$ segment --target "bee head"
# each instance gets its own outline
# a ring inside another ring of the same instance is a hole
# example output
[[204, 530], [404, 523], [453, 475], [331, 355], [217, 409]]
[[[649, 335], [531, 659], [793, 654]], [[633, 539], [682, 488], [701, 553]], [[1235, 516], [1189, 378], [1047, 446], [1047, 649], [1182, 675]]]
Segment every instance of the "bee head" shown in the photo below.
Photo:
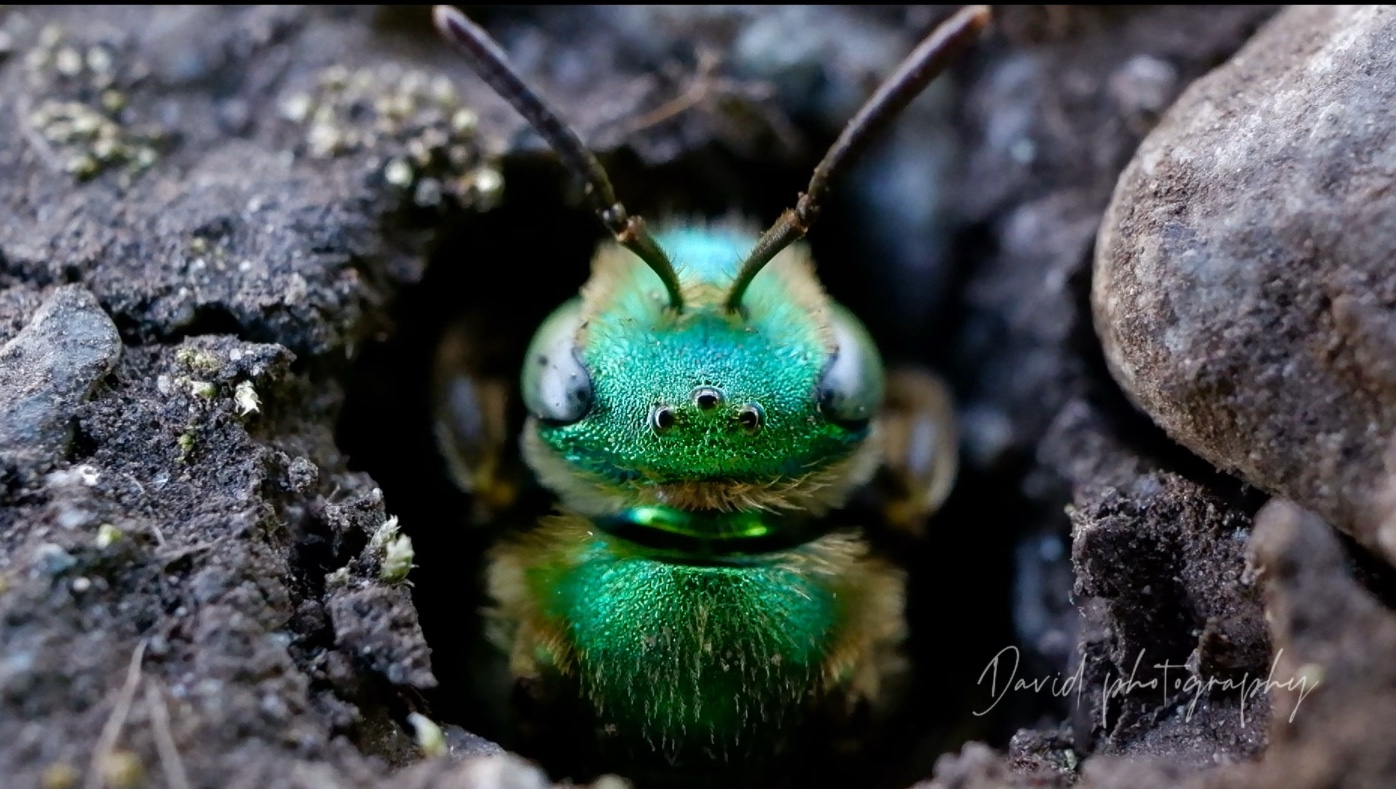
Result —
[[757, 233], [737, 226], [685, 227], [658, 234], [658, 241], [678, 262], [686, 310], [672, 311], [659, 278], [626, 249], [607, 243], [597, 252], [592, 276], [579, 297], [558, 309], [537, 332], [527, 356], [522, 380], [524, 401], [535, 420], [524, 441], [529, 460], [545, 481], [565, 494], [578, 489], [631, 504], [659, 504], [693, 509], [834, 505], [846, 488], [863, 481], [874, 457], [862, 455], [883, 390], [883, 367], [876, 348], [858, 319], [827, 298], [815, 277], [804, 245], [785, 248], [747, 289], [740, 311], [726, 306], [732, 279]]
[[861, 324], [824, 295], [801, 241], [814, 222], [829, 184], [914, 97], [969, 45], [989, 20], [987, 6], [965, 7], [930, 33], [879, 87], [831, 146], [793, 207], [762, 234], [735, 227], [679, 228], [656, 235], [621, 205], [600, 163], [550, 105], [521, 78], [489, 36], [455, 9], [436, 6], [436, 27], [463, 52], [475, 71], [545, 138], [572, 172], [583, 179], [595, 212], [615, 240], [600, 247], [583, 294], [551, 315], [534, 338], [522, 376], [524, 401], [534, 418], [523, 442], [527, 459], [543, 481], [581, 512], [603, 513], [638, 503], [688, 509], [794, 508], [818, 511], [841, 502], [849, 489], [871, 475], [877, 456], [869, 437], [883, 389], [882, 362]]

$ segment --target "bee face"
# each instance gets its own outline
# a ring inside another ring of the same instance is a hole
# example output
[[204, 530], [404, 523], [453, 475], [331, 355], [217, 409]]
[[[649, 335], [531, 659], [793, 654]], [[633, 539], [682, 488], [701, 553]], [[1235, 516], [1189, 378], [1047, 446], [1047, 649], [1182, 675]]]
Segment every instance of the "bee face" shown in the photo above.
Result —
[[753, 503], [768, 506], [786, 501], [786, 493], [820, 482], [823, 473], [854, 456], [870, 433], [870, 421], [882, 395], [882, 367], [878, 353], [857, 319], [827, 299], [810, 272], [802, 246], [793, 248], [753, 281], [742, 312], [730, 312], [720, 303], [721, 285], [756, 234], [728, 229], [705, 229], [659, 234], [677, 261], [690, 308], [678, 315], [667, 308], [654, 273], [622, 249], [603, 247], [582, 298], [562, 306], [535, 336], [523, 382], [526, 402], [537, 419], [534, 429], [538, 445], [531, 459], [586, 475], [592, 484], [628, 494], [631, 502], [667, 504], [692, 509], [730, 509]]

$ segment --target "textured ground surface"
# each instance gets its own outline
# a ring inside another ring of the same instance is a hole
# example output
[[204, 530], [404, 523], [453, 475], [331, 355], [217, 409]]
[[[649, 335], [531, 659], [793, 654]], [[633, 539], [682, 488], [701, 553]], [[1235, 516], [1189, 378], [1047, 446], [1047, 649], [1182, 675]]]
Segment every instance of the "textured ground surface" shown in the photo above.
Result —
[[[408, 717], [415, 713], [504, 740], [508, 729], [490, 706], [503, 684], [473, 649], [479, 537], [462, 528], [471, 503], [452, 491], [432, 447], [427, 413], [432, 346], [445, 324], [480, 319], [481, 346], [520, 347], [537, 321], [580, 283], [597, 229], [527, 133], [430, 35], [424, 10], [2, 8], [0, 16], [0, 142], [0, 772], [20, 787], [547, 786], [547, 777], [486, 741], [450, 730], [452, 758], [423, 760]], [[1091, 325], [1091, 261], [1097, 228], [1134, 150], [1188, 85], [1231, 57], [1273, 12], [1265, 8], [1052, 9], [1003, 11], [990, 36], [843, 187], [812, 239], [828, 287], [868, 321], [889, 356], [937, 366], [956, 389], [963, 420], [965, 474], [927, 542], [909, 551], [917, 684], [874, 773], [849, 785], [1023, 786], [1392, 786], [1394, 592], [1391, 569], [1312, 515], [1278, 502], [1176, 445], [1120, 392]], [[630, 208], [773, 216], [789, 202], [841, 121], [938, 11], [703, 10], [499, 11], [487, 21], [607, 157]], [[1311, 11], [1270, 30], [1267, 74], [1320, 50], [1317, 30], [1362, 31]], [[995, 655], [1019, 658], [1019, 679], [1058, 678], [1059, 685], [998, 692], [980, 674]], [[1353, 338], [1376, 336], [1369, 302], [1354, 297], [1334, 312]], [[1338, 401], [1305, 400], [1316, 425], [1349, 418]], [[1325, 280], [1341, 294], [1386, 293], [1350, 278]], [[1176, 433], [1179, 440], [1229, 471], [1245, 469]], [[1301, 443], [1277, 462], [1308, 469]], [[1305, 504], [1352, 530], [1321, 498]], [[403, 534], [417, 547], [406, 578]]]

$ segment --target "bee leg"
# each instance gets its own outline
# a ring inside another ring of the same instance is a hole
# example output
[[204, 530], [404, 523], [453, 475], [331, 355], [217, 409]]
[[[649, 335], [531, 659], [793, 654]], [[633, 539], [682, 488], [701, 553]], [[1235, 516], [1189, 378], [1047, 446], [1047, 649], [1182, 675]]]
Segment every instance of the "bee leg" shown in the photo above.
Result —
[[940, 378], [921, 368], [901, 367], [888, 374], [885, 403], [879, 417], [884, 464], [876, 480], [883, 495], [884, 516], [893, 528], [917, 536], [923, 534], [926, 521], [937, 511], [951, 491], [958, 469], [958, 432], [953, 402], [948, 388]]
[[437, 347], [433, 373], [433, 428], [440, 453], [455, 484], [474, 499], [476, 520], [482, 520], [510, 505], [519, 492], [519, 472], [516, 463], [511, 463], [513, 446], [508, 425], [508, 410], [512, 387], [510, 378], [501, 370], [497, 375], [491, 371], [493, 357], [485, 337], [489, 336], [479, 320], [460, 319], [448, 327]]
[[575, 657], [567, 646], [570, 642], [566, 630], [548, 616], [536, 585], [539, 574], [550, 576], [579, 561], [578, 552], [586, 545], [582, 538], [590, 524], [585, 519], [570, 515], [556, 515], [543, 519], [539, 528], [524, 531], [501, 540], [490, 550], [486, 579], [487, 590], [493, 604], [488, 610], [490, 640], [508, 657], [510, 671], [518, 679], [545, 682], [551, 675], [572, 673]]
[[[865, 749], [904, 697], [909, 680], [909, 663], [902, 649], [906, 633], [903, 612], [905, 605], [905, 573], [891, 562], [872, 553], [866, 542], [860, 539], [853, 546], [828, 537], [807, 546], [803, 551], [827, 558], [839, 566], [836, 591], [848, 608], [825, 666], [826, 695], [812, 713], [808, 735], [830, 749], [837, 759], [847, 758]], [[857, 560], [853, 561], [837, 557], [856, 544]]]
[[587, 772], [586, 760], [594, 755], [592, 743], [575, 735], [597, 723], [585, 699], [577, 691], [576, 660], [567, 631], [549, 618], [544, 610], [547, 602], [530, 582], [530, 572], [540, 570], [546, 574], [574, 564], [579, 558], [576, 551], [589, 524], [582, 518], [555, 516], [545, 519], [542, 527], [516, 532], [496, 543], [489, 553], [486, 582], [491, 604], [487, 610], [487, 636], [507, 661], [512, 682], [501, 685], [509, 695], [511, 723], [518, 749], [526, 750], [532, 757], [547, 759], [556, 770]]

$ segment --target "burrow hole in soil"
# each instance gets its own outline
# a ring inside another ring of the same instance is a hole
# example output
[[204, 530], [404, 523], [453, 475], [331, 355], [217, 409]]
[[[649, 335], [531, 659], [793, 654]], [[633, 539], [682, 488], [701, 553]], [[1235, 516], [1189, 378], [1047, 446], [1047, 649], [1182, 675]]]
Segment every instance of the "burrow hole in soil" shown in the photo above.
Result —
[[[472, 524], [470, 499], [453, 486], [433, 440], [431, 370], [435, 346], [448, 324], [468, 319], [493, 358], [494, 372], [514, 383], [530, 335], [551, 310], [575, 293], [588, 274], [591, 252], [604, 233], [553, 157], [514, 157], [504, 163], [505, 198], [490, 212], [460, 214], [435, 224], [436, 241], [423, 281], [402, 291], [392, 309], [392, 333], [363, 347], [353, 369], [338, 437], [354, 468], [371, 474], [384, 492], [388, 513], [399, 516], [416, 549], [413, 594], [440, 687], [426, 694], [434, 718], [511, 747], [519, 747], [508, 701], [510, 681], [502, 659], [483, 636], [483, 553], [496, 536], [550, 510], [551, 500], [544, 490], [526, 491], [511, 523]], [[987, 661], [1015, 639], [1010, 619], [1014, 543], [1027, 517], [1012, 467], [988, 473], [963, 470], [954, 492], [923, 541], [899, 548], [909, 574], [908, 622], [913, 681], [899, 711], [867, 754], [845, 765], [858, 786], [905, 786], [930, 774], [935, 759], [970, 738], [1002, 746], [1019, 726], [1037, 724], [1051, 710], [1004, 704], [981, 716], [986, 694], [975, 686]], [[652, 169], [623, 154], [605, 161], [626, 207], [654, 223], [668, 216], [745, 216], [763, 226], [774, 219], [806, 184], [813, 161], [777, 164], [739, 159], [719, 149], [703, 149], [667, 166]], [[865, 238], [836, 190], [809, 239], [821, 278], [833, 297], [861, 316], [876, 315], [879, 299], [866, 272], [878, 262], [858, 253]], [[945, 338], [888, 337], [889, 328], [868, 320], [879, 346], [920, 349], [913, 358], [888, 359], [938, 367], [946, 353]], [[522, 753], [539, 760], [555, 779], [590, 780], [583, 767], [544, 748]], [[510, 435], [518, 435], [524, 416], [515, 397], [510, 410]], [[953, 317], [941, 326], [953, 332]], [[942, 370], [954, 386], [953, 371]]]

